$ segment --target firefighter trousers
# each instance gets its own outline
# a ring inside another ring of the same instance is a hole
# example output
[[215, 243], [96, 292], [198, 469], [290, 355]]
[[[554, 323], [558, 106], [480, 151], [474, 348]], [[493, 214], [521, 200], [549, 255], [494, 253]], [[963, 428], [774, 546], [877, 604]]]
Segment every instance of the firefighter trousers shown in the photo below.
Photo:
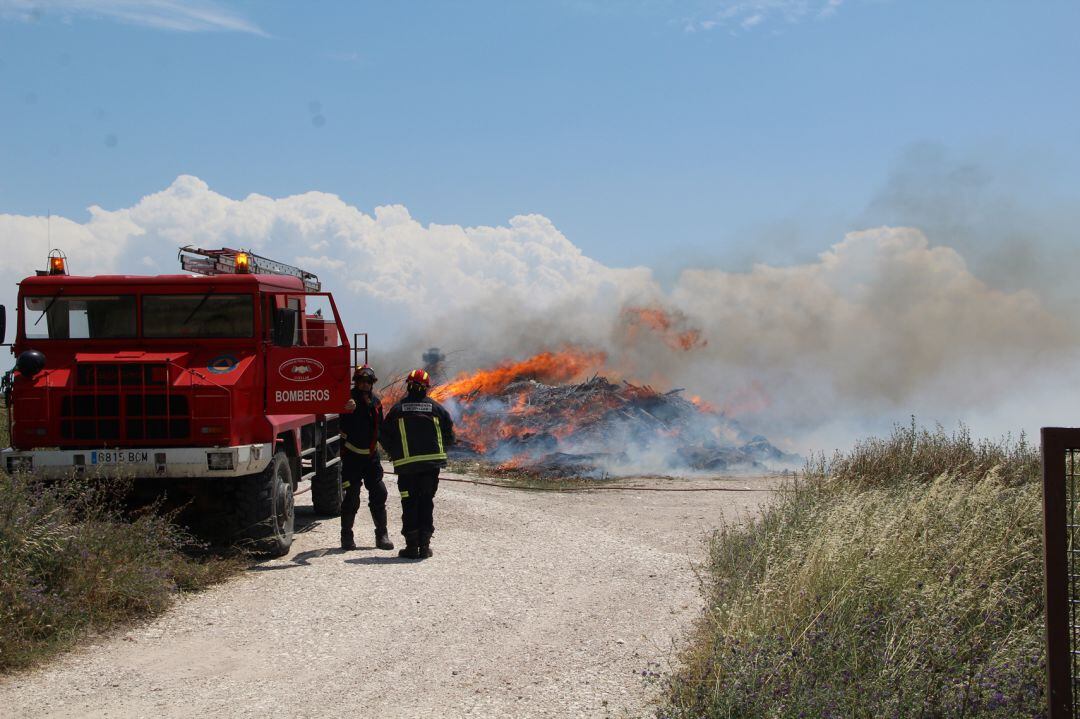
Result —
[[376, 455], [361, 455], [348, 451], [343, 458], [342, 477], [344, 488], [344, 495], [341, 512], [341, 528], [343, 532], [352, 530], [356, 515], [359, 509], [361, 489], [366, 486], [369, 493], [368, 505], [375, 525], [376, 530], [385, 530], [387, 521], [385, 505], [388, 494], [383, 478], [383, 469]]
[[398, 475], [398, 485], [400, 493], [403, 513], [402, 520], [402, 533], [408, 541], [411, 537], [430, 538], [434, 531], [433, 520], [433, 500], [438, 488], [439, 478], [439, 468]]

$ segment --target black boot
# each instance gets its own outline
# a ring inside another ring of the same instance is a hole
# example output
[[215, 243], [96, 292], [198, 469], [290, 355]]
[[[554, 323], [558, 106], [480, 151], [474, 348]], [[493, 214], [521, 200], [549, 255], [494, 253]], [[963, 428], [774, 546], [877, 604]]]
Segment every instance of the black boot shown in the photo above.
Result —
[[354, 540], [353, 529], [356, 511], [353, 507], [350, 512], [350, 507], [346, 505], [342, 507], [342, 511], [340, 519], [341, 549], [346, 551], [358, 549]]
[[421, 559], [423, 556], [420, 545], [420, 538], [418, 532], [410, 532], [405, 535], [406, 539], [406, 547], [398, 551], [398, 557], [413, 559]]
[[377, 548], [383, 550], [393, 550], [395, 546], [389, 538], [386, 527], [375, 529], [375, 543]]
[[433, 556], [433, 553], [430, 547], [430, 542], [431, 534], [427, 533], [423, 533], [419, 535], [420, 551], [422, 558], [429, 558]]
[[379, 507], [370, 507], [371, 514], [375, 527], [375, 544], [378, 549], [385, 550], [394, 550], [394, 545], [389, 538], [387, 530], [387, 515], [385, 506]]

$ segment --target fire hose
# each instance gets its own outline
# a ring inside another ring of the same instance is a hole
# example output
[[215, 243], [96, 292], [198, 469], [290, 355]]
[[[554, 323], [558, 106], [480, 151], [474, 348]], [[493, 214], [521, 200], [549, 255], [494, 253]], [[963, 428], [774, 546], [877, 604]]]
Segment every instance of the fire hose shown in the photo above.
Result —
[[736, 487], [640, 487], [620, 485], [595, 485], [583, 487], [541, 487], [488, 482], [477, 480], [440, 477], [440, 481], [446, 481], [517, 490], [554, 492], [587, 492], [597, 490], [644, 491], [671, 492], [708, 492], [712, 491], [731, 492], [768, 492], [774, 490], [762, 488]]
[[[676, 492], [770, 492], [775, 490], [767, 488], [733, 487], [639, 487], [620, 485], [595, 485], [583, 487], [543, 487], [490, 482], [479, 480], [455, 478], [443, 476], [439, 478], [440, 482], [452, 482], [514, 490], [565, 493], [582, 492], [589, 492], [599, 490], [633, 491]], [[295, 492], [294, 497], [310, 491], [310, 486], [302, 490]]]

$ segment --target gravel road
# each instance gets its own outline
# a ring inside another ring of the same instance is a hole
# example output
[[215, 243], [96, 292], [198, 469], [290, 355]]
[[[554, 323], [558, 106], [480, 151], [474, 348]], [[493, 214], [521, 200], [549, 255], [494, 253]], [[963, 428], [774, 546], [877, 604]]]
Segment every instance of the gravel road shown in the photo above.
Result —
[[[359, 551], [343, 553], [337, 548], [338, 520], [315, 520], [305, 494], [298, 497], [298, 533], [290, 556], [256, 565], [236, 579], [183, 599], [162, 617], [90, 645], [36, 671], [0, 680], [0, 717], [375, 717], [636, 717], [648, 715], [658, 687], [641, 673], [665, 670], [702, 606], [693, 565], [704, 557], [706, 532], [721, 521], [747, 515], [767, 499], [772, 479], [743, 477], [711, 480], [635, 480], [634, 486], [751, 488], [758, 491], [683, 492], [597, 491], [570, 493], [530, 492], [443, 481], [436, 498], [434, 558], [418, 562], [374, 549], [366, 506], [357, 520]], [[400, 524], [395, 481], [387, 474], [393, 532]]]

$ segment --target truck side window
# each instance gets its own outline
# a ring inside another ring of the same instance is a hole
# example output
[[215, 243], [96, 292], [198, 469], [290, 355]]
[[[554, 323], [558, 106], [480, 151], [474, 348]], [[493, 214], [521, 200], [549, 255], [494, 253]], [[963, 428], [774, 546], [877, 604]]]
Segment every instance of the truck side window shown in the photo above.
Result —
[[274, 318], [275, 324], [273, 341], [275, 345], [282, 347], [291, 347], [296, 346], [297, 329], [299, 318], [297, 311], [290, 307], [279, 308], [275, 313]]
[[311, 294], [306, 297], [304, 313], [304, 344], [308, 346], [329, 347], [339, 347], [343, 345], [341, 329], [337, 322], [334, 309], [327, 296], [318, 294]]
[[292, 341], [293, 346], [304, 344], [301, 334], [301, 325], [300, 321], [301, 311], [301, 302], [299, 298], [290, 297], [287, 301], [287, 306], [296, 313], [296, 320], [294, 323], [294, 329]]

